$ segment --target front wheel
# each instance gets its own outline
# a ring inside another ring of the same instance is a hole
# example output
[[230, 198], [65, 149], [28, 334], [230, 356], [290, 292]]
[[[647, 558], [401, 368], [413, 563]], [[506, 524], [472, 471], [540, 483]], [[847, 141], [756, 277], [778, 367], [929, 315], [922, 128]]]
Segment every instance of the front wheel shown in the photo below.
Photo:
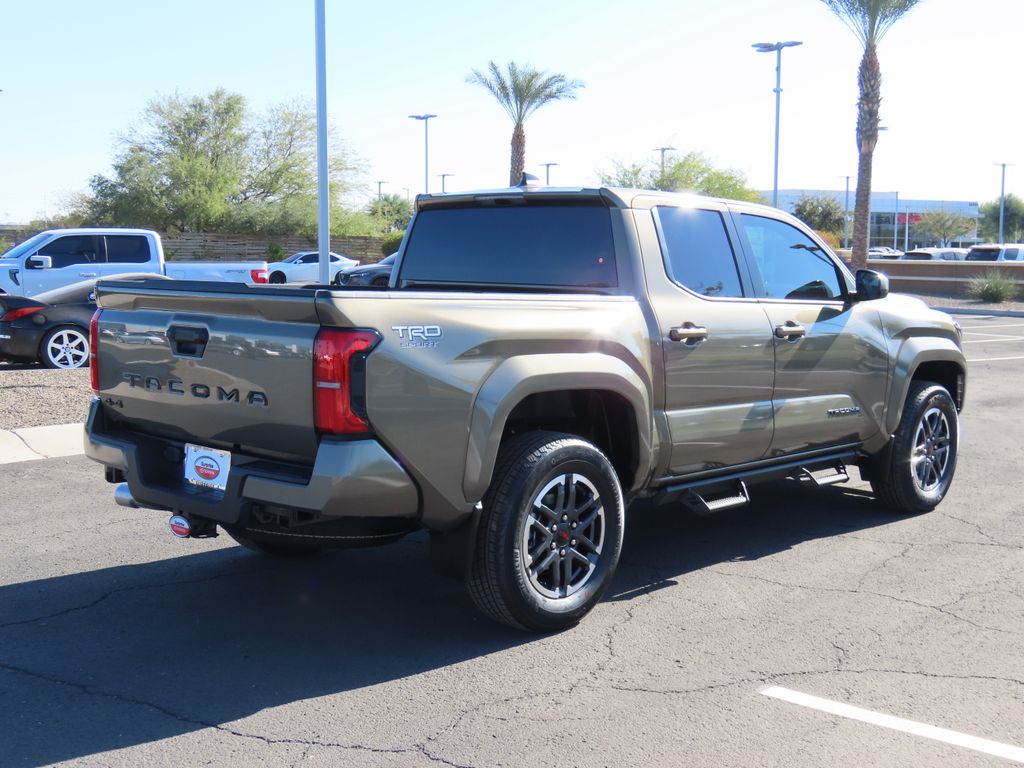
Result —
[[959, 438], [958, 415], [953, 399], [945, 388], [932, 382], [916, 381], [911, 384], [899, 425], [889, 445], [876, 459], [870, 483], [876, 496], [884, 505], [897, 511], [914, 514], [930, 511], [941, 502], [950, 487], [956, 467]]
[[71, 369], [83, 367], [88, 364], [90, 350], [88, 333], [82, 329], [75, 327], [62, 327], [50, 331], [45, 337], [41, 345], [40, 354], [40, 360], [46, 367], [56, 369]]
[[471, 597], [482, 612], [503, 624], [535, 632], [557, 631], [576, 625], [599, 601], [610, 583], [621, 553], [625, 515], [623, 497], [617, 476], [608, 458], [596, 446], [571, 434], [536, 432], [512, 438], [499, 452], [492, 483], [484, 498], [475, 551], [467, 584]]

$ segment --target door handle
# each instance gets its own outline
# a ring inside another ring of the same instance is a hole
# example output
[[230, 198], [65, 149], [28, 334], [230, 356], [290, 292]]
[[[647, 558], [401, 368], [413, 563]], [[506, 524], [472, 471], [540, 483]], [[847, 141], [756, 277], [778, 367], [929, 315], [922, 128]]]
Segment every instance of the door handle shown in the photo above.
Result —
[[708, 337], [708, 332], [707, 327], [697, 326], [690, 322], [686, 322], [681, 326], [669, 329], [669, 339], [673, 341], [681, 341], [689, 345], [696, 345], [705, 341]]
[[806, 329], [801, 325], [789, 319], [783, 325], [775, 326], [775, 333], [776, 337], [790, 341], [795, 341], [806, 334]]
[[98, 273], [94, 272], [81, 272], [80, 271], [79, 276], [85, 278], [97, 277]]

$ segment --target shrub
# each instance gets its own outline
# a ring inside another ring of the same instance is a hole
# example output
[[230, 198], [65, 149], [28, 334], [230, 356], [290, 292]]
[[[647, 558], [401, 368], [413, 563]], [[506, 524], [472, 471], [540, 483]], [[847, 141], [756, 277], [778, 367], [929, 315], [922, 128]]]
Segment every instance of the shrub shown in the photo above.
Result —
[[2, 254], [8, 250], [12, 247], [12, 243], [8, 240], [4, 238], [0, 238], [0, 254]]
[[1012, 277], [999, 272], [993, 272], [986, 275], [978, 275], [971, 278], [967, 287], [967, 293], [972, 297], [988, 303], [1000, 303], [1012, 300], [1016, 294], [1016, 285]]
[[283, 247], [280, 244], [274, 243], [268, 246], [267, 251], [267, 260], [270, 262], [282, 261], [285, 257], [285, 252]]
[[384, 256], [387, 256], [397, 251], [405, 234], [404, 231], [388, 233], [383, 239], [381, 249]]

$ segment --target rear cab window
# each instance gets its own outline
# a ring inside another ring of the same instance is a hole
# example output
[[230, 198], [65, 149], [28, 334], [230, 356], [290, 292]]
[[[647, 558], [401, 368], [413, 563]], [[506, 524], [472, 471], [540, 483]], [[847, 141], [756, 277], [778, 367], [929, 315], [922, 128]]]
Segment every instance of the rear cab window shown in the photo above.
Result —
[[599, 200], [553, 201], [549, 199], [523, 201], [512, 199], [489, 204], [481, 203], [425, 208], [417, 213], [407, 238], [398, 284], [402, 288], [457, 290], [506, 289], [611, 293], [618, 285], [610, 209]]

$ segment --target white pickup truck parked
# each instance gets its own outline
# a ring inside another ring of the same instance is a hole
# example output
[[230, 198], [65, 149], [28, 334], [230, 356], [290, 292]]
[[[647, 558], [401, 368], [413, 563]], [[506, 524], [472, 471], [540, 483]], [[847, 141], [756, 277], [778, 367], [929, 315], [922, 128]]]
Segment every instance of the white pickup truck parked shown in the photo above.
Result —
[[76, 229], [54, 229], [41, 232], [0, 255], [0, 294], [29, 296], [89, 279], [130, 272], [150, 272], [181, 280], [209, 280], [248, 283], [267, 283], [267, 263], [263, 261], [229, 262], [165, 262], [161, 241], [157, 233], [149, 230], [117, 228], [80, 228]]

